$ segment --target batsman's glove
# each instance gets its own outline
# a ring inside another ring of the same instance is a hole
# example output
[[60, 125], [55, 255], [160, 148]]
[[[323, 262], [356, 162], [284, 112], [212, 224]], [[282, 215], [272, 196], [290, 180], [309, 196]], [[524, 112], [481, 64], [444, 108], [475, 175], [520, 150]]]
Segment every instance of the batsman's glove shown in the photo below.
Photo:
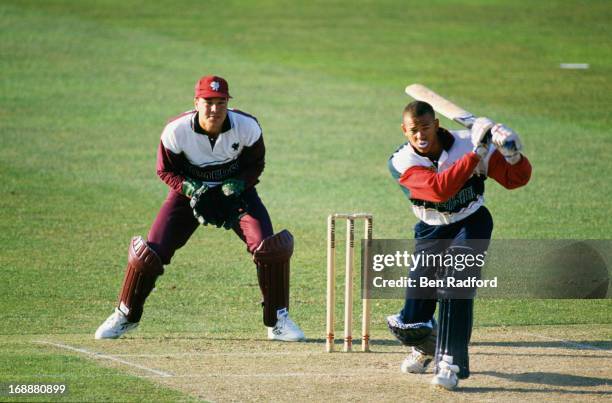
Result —
[[221, 186], [217, 186], [212, 188], [205, 185], [194, 192], [189, 205], [192, 207], [194, 216], [202, 225], [214, 225], [218, 228], [223, 227], [230, 230], [246, 212], [246, 204], [243, 199], [237, 196], [225, 196], [222, 192]]
[[481, 157], [479, 158], [483, 158], [487, 155], [490, 143], [491, 143], [491, 134], [490, 129], [494, 126], [494, 122], [487, 118], [483, 117], [478, 117], [480, 118], [475, 119], [474, 123], [471, 129], [471, 140], [474, 147], [473, 151]]
[[491, 130], [492, 136], [492, 142], [499, 152], [503, 155], [507, 162], [513, 165], [519, 162], [521, 158], [522, 145], [518, 134], [506, 126], [501, 124], [495, 124]]

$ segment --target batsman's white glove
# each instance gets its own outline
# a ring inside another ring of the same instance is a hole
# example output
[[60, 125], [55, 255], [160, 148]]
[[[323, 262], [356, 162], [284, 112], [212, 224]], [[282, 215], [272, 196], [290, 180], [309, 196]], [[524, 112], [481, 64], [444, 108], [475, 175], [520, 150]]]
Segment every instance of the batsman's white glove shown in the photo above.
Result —
[[491, 128], [492, 138], [492, 142], [499, 152], [503, 155], [507, 162], [513, 165], [519, 162], [521, 158], [520, 152], [522, 149], [522, 145], [518, 134], [508, 127], [501, 124], [496, 124]]
[[484, 158], [488, 152], [489, 146], [491, 141], [491, 137], [488, 131], [494, 126], [494, 122], [487, 118], [483, 117], [478, 117], [480, 118], [475, 119], [474, 123], [471, 129], [471, 140], [474, 147], [473, 151], [481, 157], [479, 158]]

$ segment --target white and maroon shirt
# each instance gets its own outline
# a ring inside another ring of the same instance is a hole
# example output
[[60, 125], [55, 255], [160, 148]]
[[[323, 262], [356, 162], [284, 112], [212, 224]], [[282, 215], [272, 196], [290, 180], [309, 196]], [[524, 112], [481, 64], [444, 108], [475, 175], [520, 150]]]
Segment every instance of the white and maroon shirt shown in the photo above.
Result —
[[417, 153], [409, 143], [404, 144], [389, 159], [389, 170], [411, 202], [413, 211], [417, 218], [430, 225], [446, 225], [462, 220], [480, 208], [484, 203], [484, 182], [488, 176], [510, 190], [524, 185], [529, 181], [531, 174], [531, 165], [525, 156], [521, 156], [521, 161], [514, 165], [509, 164], [491, 144], [488, 154], [481, 160], [473, 151], [470, 132], [466, 130], [450, 132], [441, 128], [437, 131], [443, 150], [437, 162]]
[[210, 186], [215, 186], [230, 178], [244, 179], [247, 187], [256, 185], [265, 165], [265, 148], [263, 140], [262, 130], [256, 118], [238, 110], [229, 109], [220, 134], [214, 140], [204, 133], [198, 122], [198, 112], [194, 110], [186, 112], [170, 121], [163, 130], [157, 156], [157, 173], [162, 180], [177, 192], [181, 192], [183, 182], [186, 178], [199, 180]]

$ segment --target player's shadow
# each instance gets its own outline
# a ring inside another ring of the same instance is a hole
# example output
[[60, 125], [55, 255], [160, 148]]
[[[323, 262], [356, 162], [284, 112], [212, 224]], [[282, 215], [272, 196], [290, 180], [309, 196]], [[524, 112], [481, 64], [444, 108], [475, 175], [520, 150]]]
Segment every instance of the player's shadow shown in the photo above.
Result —
[[458, 389], [458, 392], [463, 393], [497, 393], [501, 392], [514, 393], [534, 393], [538, 394], [545, 393], [555, 393], [561, 395], [567, 394], [570, 395], [580, 395], [584, 396], [584, 399], [590, 399], [590, 397], [601, 396], [612, 396], [612, 392], [608, 391], [577, 390], [573, 389], [566, 389], [548, 388], [544, 389], [536, 388], [531, 389], [529, 388], [517, 388], [495, 387], [470, 387], [461, 385], [460, 389]]
[[568, 349], [595, 351], [602, 350], [612, 350], [612, 341], [608, 340], [568, 341], [557, 341], [554, 340], [550, 341], [476, 341], [469, 344], [475, 346], [513, 347], [551, 348]]
[[516, 382], [551, 386], [546, 388], [510, 387], [479, 387], [461, 386], [460, 393], [489, 393], [493, 392], [526, 393], [552, 393], [574, 395], [590, 396], [612, 396], [612, 391], [569, 389], [557, 388], [560, 387], [589, 387], [606, 386], [612, 384], [612, 380], [605, 378], [588, 377], [564, 374], [544, 372], [537, 372], [514, 374], [508, 374], [495, 371], [485, 371], [477, 373], [481, 375], [487, 375]]
[[[400, 354], [405, 353], [400, 342], [396, 340], [382, 339], [370, 339], [371, 352], [378, 354]], [[319, 344], [323, 347], [327, 341], [323, 338], [311, 338], [303, 341], [302, 343]], [[343, 347], [343, 342], [342, 338], [338, 338], [334, 340], [334, 351], [342, 351]], [[377, 351], [376, 346], [394, 346], [398, 347], [398, 351]], [[353, 340], [353, 351], [361, 351], [361, 340], [357, 338]]]
[[[517, 393], [535, 393], [548, 392], [562, 394], [568, 394], [588, 396], [612, 396], [612, 391], [569, 389], [564, 388], [591, 388], [612, 385], [612, 378], [606, 378], [583, 376], [549, 372], [504, 373], [496, 371], [484, 371], [477, 374], [487, 375], [501, 379], [524, 384], [544, 385], [546, 389], [523, 387], [514, 388], [509, 387], [462, 387], [462, 391], [466, 393], [510, 392]], [[474, 346], [481, 346], [541, 349], [536, 353], [529, 352], [524, 355], [533, 356], [549, 356], [545, 349], [558, 349], [584, 351], [589, 351], [588, 358], [610, 358], [609, 351], [612, 347], [611, 340], [565, 341], [557, 340], [543, 341], [477, 341], [470, 344]], [[493, 355], [500, 355], [499, 351], [492, 353], [485, 352], [474, 354]], [[521, 355], [520, 353], [512, 352], [507, 355]], [[566, 354], [562, 357], [571, 357]], [[579, 356], [572, 355], [578, 359]]]
[[[470, 356], [473, 354], [479, 356], [490, 356], [497, 357], [501, 356], [522, 357], [559, 357], [559, 354], [554, 352], [544, 353], [533, 353], [531, 352], [527, 353], [505, 352], [482, 352], [470, 352]], [[612, 356], [608, 355], [589, 354], [587, 358], [599, 358], [608, 359], [612, 358]], [[562, 357], [567, 358], [583, 358], [586, 356], [583, 354], [563, 354]]]
[[604, 378], [590, 377], [566, 374], [546, 372], [530, 372], [511, 374], [494, 371], [483, 371], [478, 373], [482, 375], [487, 375], [516, 382], [537, 384], [553, 386], [574, 387], [591, 387], [612, 385], [612, 379], [608, 378]]
[[[402, 347], [401, 343], [397, 340], [383, 339], [370, 339], [370, 344], [373, 346], [393, 346]], [[325, 343], [325, 339], [319, 338], [314, 338], [309, 340], [312, 342], [321, 343]], [[353, 344], [357, 346], [360, 345], [361, 341], [358, 337], [353, 340]], [[342, 338], [335, 339], [334, 344], [342, 344], [343, 342]]]

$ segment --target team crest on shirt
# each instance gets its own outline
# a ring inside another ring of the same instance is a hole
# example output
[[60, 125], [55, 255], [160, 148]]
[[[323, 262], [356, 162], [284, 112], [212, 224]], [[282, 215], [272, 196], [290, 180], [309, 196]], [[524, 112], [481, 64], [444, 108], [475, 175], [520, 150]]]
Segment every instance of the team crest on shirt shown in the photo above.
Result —
[[232, 149], [236, 151], [237, 151], [239, 147], [239, 143], [237, 142], [232, 144]]
[[210, 84], [211, 89], [214, 91], [218, 91], [220, 87], [220, 86], [219, 82], [215, 81], [212, 81]]

